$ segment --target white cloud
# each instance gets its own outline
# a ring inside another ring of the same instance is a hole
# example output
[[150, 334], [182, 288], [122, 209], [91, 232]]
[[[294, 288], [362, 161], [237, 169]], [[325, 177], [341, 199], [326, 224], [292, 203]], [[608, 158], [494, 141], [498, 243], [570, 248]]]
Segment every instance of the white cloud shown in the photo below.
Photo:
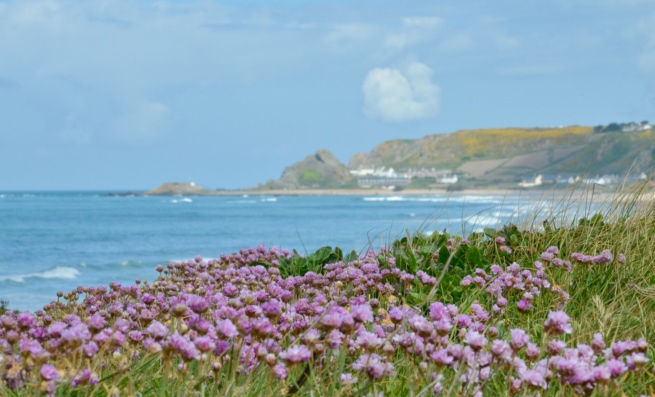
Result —
[[384, 68], [377, 68], [370, 71], [367, 75], [363, 84], [364, 104], [364, 112], [367, 116], [380, 119], [387, 122], [403, 122], [427, 118], [436, 115], [439, 109], [439, 87], [431, 81], [432, 71], [429, 67], [421, 63], [416, 62], [409, 65], [404, 72], [398, 69]]
[[[26, 110], [43, 118], [47, 124], [60, 127], [58, 138], [68, 142], [100, 144], [106, 138], [133, 144], [154, 139], [170, 128], [172, 107], [179, 106], [169, 98], [181, 89], [211, 89], [222, 85], [256, 81], [283, 76], [295, 76], [299, 70], [311, 70], [321, 52], [321, 32], [310, 30], [311, 23], [295, 24], [286, 17], [279, 17], [276, 22], [266, 13], [253, 9], [229, 8], [216, 2], [204, 1], [176, 2], [171, 1], [139, 2], [108, 0], [89, 2], [74, 0], [29, 0], [0, 2], [0, 92], [13, 87], [23, 96], [30, 99]], [[54, 127], [47, 130], [54, 136], [56, 132]]]
[[441, 25], [442, 21], [440, 18], [432, 17], [411, 17], [402, 19], [403, 26], [400, 30], [388, 34], [385, 39], [385, 45], [393, 49], [400, 50], [410, 45], [432, 38], [437, 28]]

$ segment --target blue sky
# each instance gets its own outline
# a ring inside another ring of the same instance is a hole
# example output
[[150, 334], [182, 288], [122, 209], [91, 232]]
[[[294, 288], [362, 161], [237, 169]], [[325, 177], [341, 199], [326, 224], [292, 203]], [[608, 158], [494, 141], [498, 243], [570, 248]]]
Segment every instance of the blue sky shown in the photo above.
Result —
[[410, 139], [462, 129], [515, 126], [591, 125], [655, 119], [655, 1], [643, 0], [348, 1], [256, 1], [0, 0], [0, 190], [121, 189], [149, 189], [165, 181], [192, 181], [211, 188], [250, 187], [279, 177], [285, 167], [324, 147], [343, 161], [388, 139]]

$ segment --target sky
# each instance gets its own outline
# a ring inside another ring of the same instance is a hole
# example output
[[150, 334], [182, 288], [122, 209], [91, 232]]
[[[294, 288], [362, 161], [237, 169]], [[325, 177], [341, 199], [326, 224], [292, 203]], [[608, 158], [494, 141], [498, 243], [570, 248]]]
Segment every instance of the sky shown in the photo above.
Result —
[[655, 0], [444, 0], [440, 1], [340, 0], [158, 0], [0, 0], [0, 190], [147, 190], [167, 181], [192, 181], [208, 188], [242, 189], [280, 177], [284, 168], [325, 147], [346, 164], [354, 153], [366, 152], [387, 139], [414, 139], [463, 129], [607, 124], [611, 122], [655, 121]]

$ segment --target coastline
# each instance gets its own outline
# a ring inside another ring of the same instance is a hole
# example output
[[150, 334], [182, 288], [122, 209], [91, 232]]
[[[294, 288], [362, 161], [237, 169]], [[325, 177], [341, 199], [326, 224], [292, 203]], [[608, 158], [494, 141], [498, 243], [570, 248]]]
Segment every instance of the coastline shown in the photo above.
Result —
[[332, 196], [354, 196], [393, 197], [416, 196], [428, 197], [432, 196], [451, 197], [480, 196], [491, 196], [522, 197], [528, 200], [545, 200], [557, 202], [595, 202], [630, 201], [634, 199], [640, 202], [655, 202], [655, 192], [651, 190], [646, 190], [626, 188], [622, 190], [608, 188], [601, 185], [579, 185], [562, 188], [530, 188], [526, 189], [506, 188], [484, 188], [449, 191], [445, 189], [405, 189], [401, 190], [375, 189], [341, 189], [337, 188], [329, 189], [263, 189], [251, 188], [228, 190], [216, 190], [206, 189], [191, 183], [166, 183], [158, 188], [144, 192], [144, 196], [254, 196], [258, 197], [267, 196], [307, 196], [311, 197]]
[[497, 189], [480, 189], [464, 190], [453, 192], [446, 191], [445, 189], [410, 189], [398, 191], [383, 189], [286, 189], [254, 190], [244, 189], [242, 190], [218, 191], [215, 194], [230, 196], [235, 195], [272, 196], [378, 196], [398, 196], [421, 195], [437, 195], [441, 196], [446, 195], [514, 195], [525, 192]]
[[398, 191], [394, 191], [383, 189], [307, 189], [281, 190], [253, 190], [244, 189], [240, 190], [216, 191], [211, 195], [224, 196], [381, 196], [385, 197], [402, 196], [450, 196], [454, 197], [469, 196], [485, 196], [489, 195], [500, 196], [520, 196], [532, 199], [539, 199], [560, 200], [565, 199], [578, 201], [591, 199], [602, 201], [609, 201], [622, 194], [614, 192], [596, 192], [586, 189], [571, 190], [567, 189], [549, 189], [529, 190], [507, 189], [468, 189], [456, 191], [448, 191], [444, 189], [410, 189]]

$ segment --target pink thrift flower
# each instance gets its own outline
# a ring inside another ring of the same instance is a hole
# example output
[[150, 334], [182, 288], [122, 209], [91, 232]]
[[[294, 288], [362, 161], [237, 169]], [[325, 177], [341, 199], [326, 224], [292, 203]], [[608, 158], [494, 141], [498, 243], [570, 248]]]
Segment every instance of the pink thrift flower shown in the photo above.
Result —
[[540, 350], [538, 346], [536, 344], [532, 343], [528, 343], [528, 346], [525, 352], [526, 356], [526, 358], [533, 361], [537, 360], [540, 354]]
[[169, 332], [168, 328], [159, 322], [157, 321], [153, 321], [147, 328], [146, 330], [150, 335], [152, 337], [155, 339], [161, 339], [167, 336]]
[[529, 311], [531, 308], [531, 302], [528, 300], [524, 298], [525, 299], [521, 299], [517, 304], [517, 307], [519, 311], [524, 313]]
[[373, 313], [370, 305], [366, 304], [362, 305], [353, 305], [351, 309], [351, 314], [354, 320], [360, 322], [368, 322], [373, 321]]
[[610, 251], [611, 250], [604, 250], [600, 253], [602, 254], [597, 255], [592, 258], [592, 263], [597, 264], [603, 264], [612, 262], [614, 258]]
[[80, 385], [97, 385], [99, 382], [99, 377], [88, 369], [85, 369], [78, 374], [71, 380], [71, 384], [74, 388]]
[[450, 314], [446, 306], [441, 302], [435, 302], [430, 305], [429, 310], [431, 320], [437, 321], [445, 319], [450, 319]]
[[392, 322], [397, 323], [401, 322], [403, 318], [403, 310], [399, 307], [393, 306], [388, 312], [389, 316]]
[[490, 348], [491, 354], [496, 357], [502, 359], [509, 359], [512, 353], [509, 344], [503, 340], [497, 339], [492, 341]]
[[61, 376], [60, 375], [54, 366], [53, 366], [49, 364], [44, 364], [41, 368], [40, 373], [41, 377], [45, 380], [49, 381], [57, 379]]
[[229, 339], [236, 337], [239, 333], [235, 325], [228, 319], [224, 319], [226, 320], [222, 320], [217, 324], [217, 328], [220, 334]]
[[558, 247], [554, 246], [551, 246], [547, 248], [546, 252], [550, 253], [554, 255], [558, 255], [559, 253], [560, 252]]
[[389, 376], [393, 374], [393, 365], [384, 361], [378, 354], [363, 354], [351, 365], [356, 371], [365, 372], [371, 379], [378, 379], [385, 375]]
[[286, 379], [288, 375], [288, 371], [286, 366], [282, 363], [279, 363], [272, 368], [273, 372], [278, 379]]
[[544, 252], [540, 255], [540, 259], [545, 262], [550, 262], [554, 259], [555, 255], [549, 252]]
[[435, 363], [448, 366], [452, 364], [454, 362], [454, 358], [448, 354], [448, 350], [444, 348], [440, 349], [437, 349], [432, 352], [430, 356]]
[[551, 311], [548, 315], [547, 319], [544, 324], [544, 329], [547, 333], [554, 334], [568, 334], [572, 333], [572, 326], [569, 322], [570, 318], [565, 312], [561, 311]]
[[594, 379], [594, 381], [601, 384], [605, 384], [610, 380], [611, 376], [611, 372], [607, 365], [600, 365], [602, 366], [597, 366], [592, 369], [592, 375]]
[[564, 341], [558, 340], [553, 340], [548, 343], [547, 348], [548, 354], [552, 356], [555, 356], [560, 354], [562, 350], [566, 347], [566, 343]]
[[510, 345], [513, 350], [517, 352], [525, 347], [529, 342], [529, 335], [522, 329], [511, 329], [510, 332], [511, 338]]
[[189, 308], [196, 313], [200, 314], [205, 312], [207, 311], [209, 307], [209, 303], [203, 298], [199, 296], [192, 296], [188, 301]]
[[466, 333], [464, 341], [474, 350], [477, 351], [483, 348], [487, 343], [486, 338], [480, 333], [476, 331], [470, 331]]
[[594, 352], [599, 353], [606, 347], [602, 334], [599, 333], [595, 333], [591, 345], [591, 346], [594, 351]]
[[294, 364], [308, 361], [311, 357], [311, 353], [309, 349], [304, 345], [293, 345], [286, 350], [280, 353], [278, 356], [290, 364]]
[[343, 373], [340, 378], [342, 383], [345, 385], [352, 385], [357, 383], [358, 382], [358, 378], [353, 376], [351, 373]]
[[214, 341], [209, 337], [207, 336], [202, 336], [195, 339], [194, 342], [195, 347], [202, 352], [207, 352], [215, 349], [215, 345]]
[[547, 384], [544, 377], [542, 373], [536, 370], [525, 370], [521, 375], [523, 382], [528, 385], [534, 388], [540, 388], [545, 389], [547, 388]]
[[610, 371], [612, 379], [620, 376], [624, 374], [624, 373], [628, 371], [628, 368], [622, 360], [615, 359], [611, 359], [607, 361], [606, 365]]
[[99, 351], [99, 347], [98, 346], [95, 342], [92, 341], [82, 346], [82, 350], [85, 356], [91, 358]]

